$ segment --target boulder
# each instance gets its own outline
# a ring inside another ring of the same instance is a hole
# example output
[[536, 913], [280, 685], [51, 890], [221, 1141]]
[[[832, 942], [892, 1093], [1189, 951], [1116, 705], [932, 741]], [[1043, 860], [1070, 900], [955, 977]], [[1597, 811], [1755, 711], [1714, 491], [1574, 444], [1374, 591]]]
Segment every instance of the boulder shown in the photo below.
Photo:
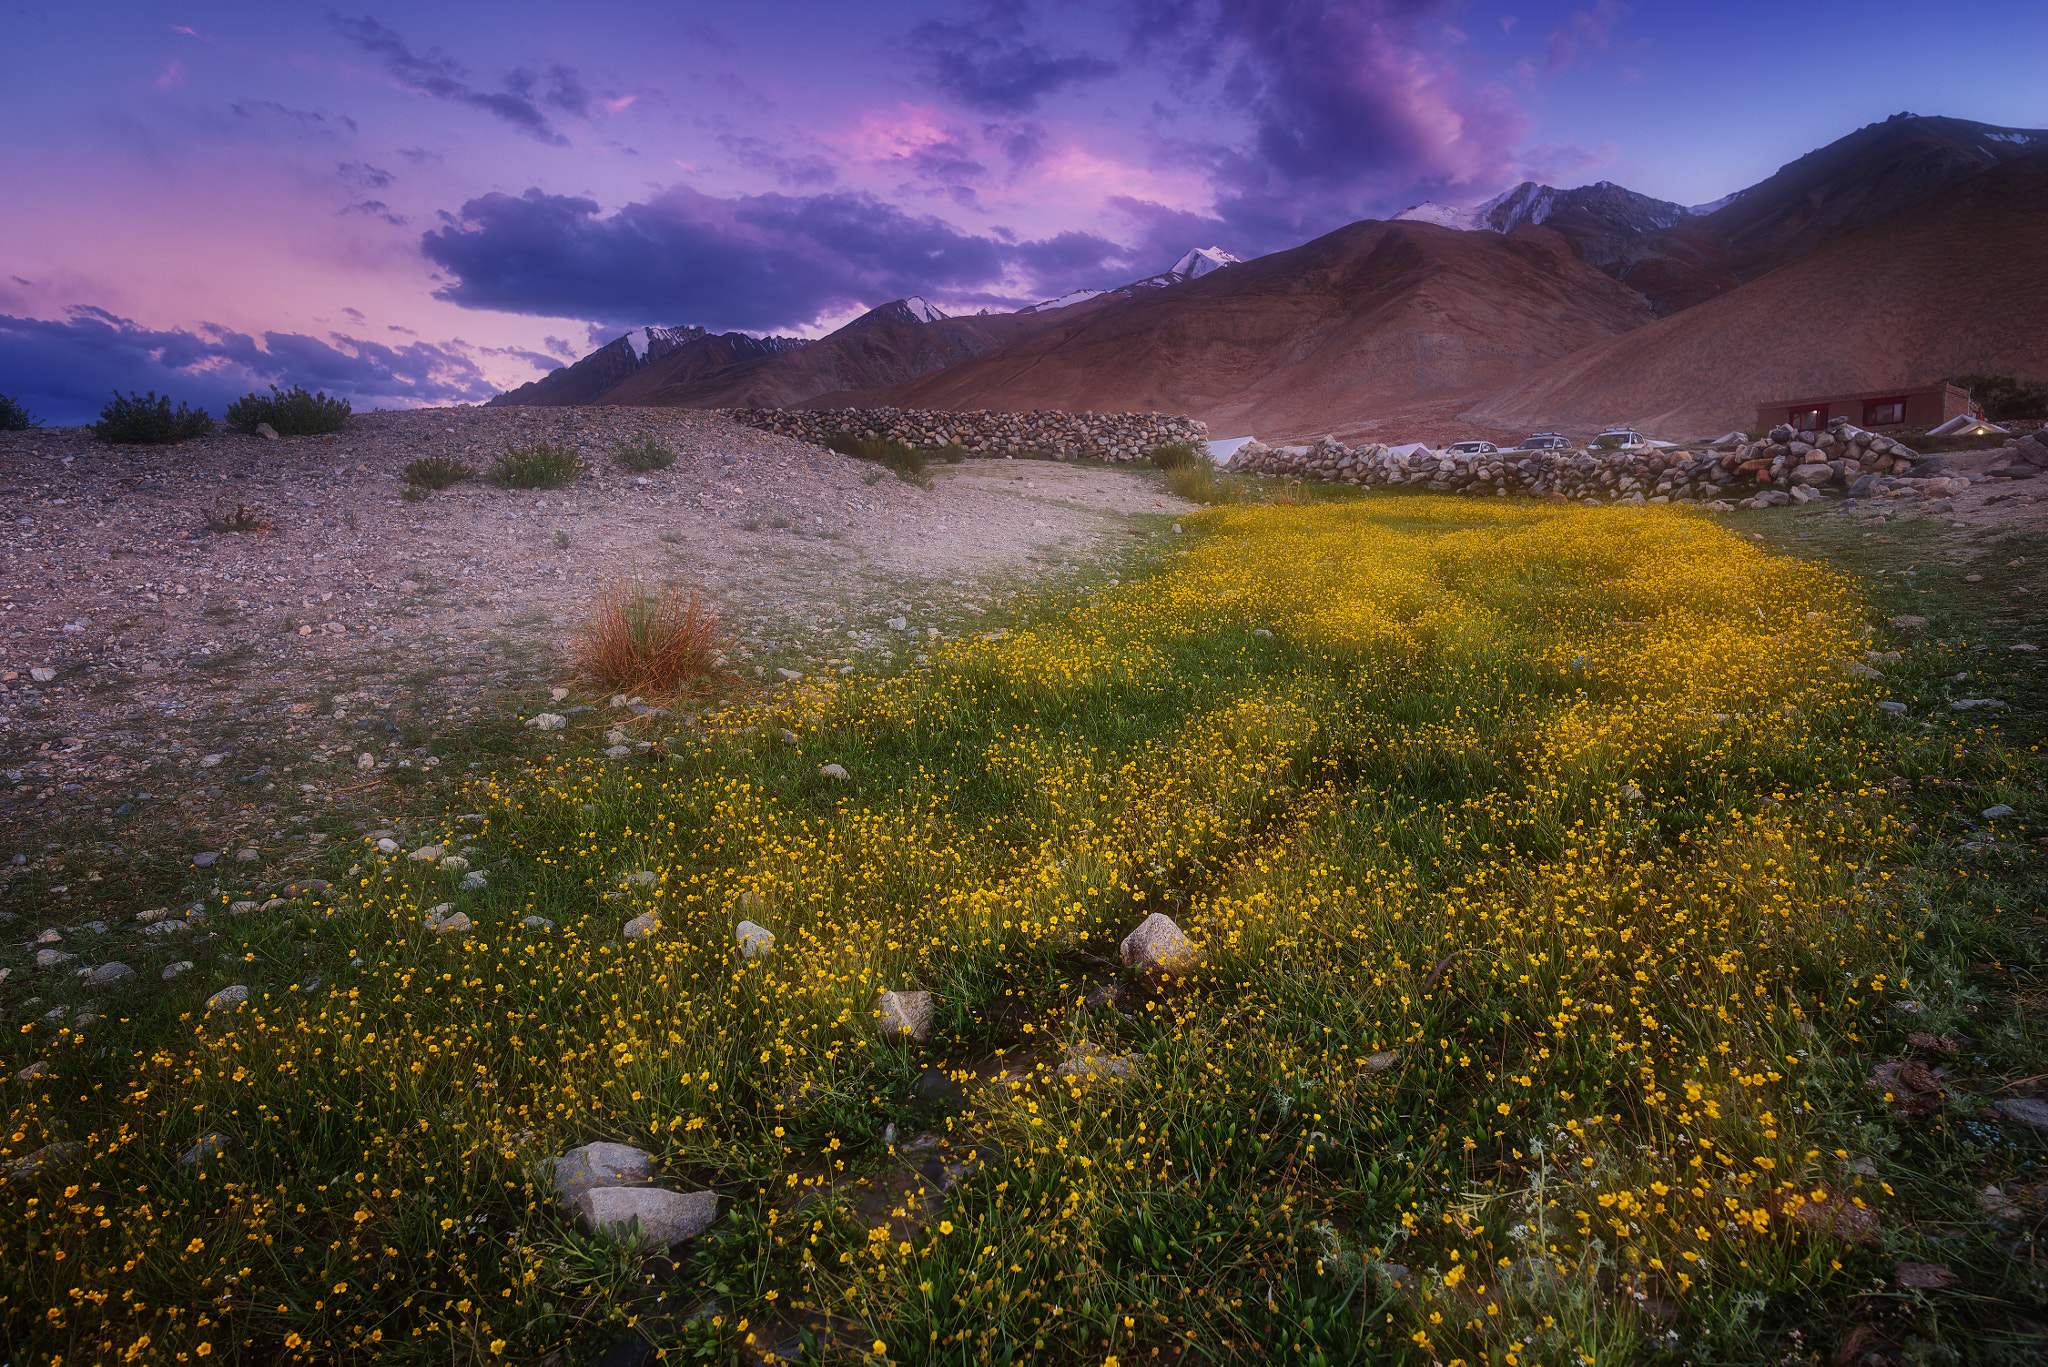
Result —
[[1809, 487], [1816, 487], [1827, 483], [1834, 478], [1836, 471], [1831, 465], [1823, 463], [1808, 463], [1796, 467], [1791, 473], [1791, 478], [1795, 483]]
[[654, 912], [648, 912], [630, 920], [622, 927], [621, 936], [628, 941], [641, 941], [651, 938], [660, 931], [662, 925], [659, 915]]
[[749, 920], [741, 920], [736, 927], [736, 938], [744, 958], [750, 959], [773, 952], [777, 939], [771, 931]]
[[1153, 912], [1120, 945], [1121, 957], [1126, 964], [1145, 972], [1176, 972], [1200, 962], [1201, 954], [1170, 917]]
[[102, 987], [111, 986], [135, 977], [135, 970], [124, 964], [114, 962], [105, 964], [94, 970], [85, 978], [85, 985], [89, 987]]
[[248, 988], [243, 985], [232, 985], [221, 990], [208, 999], [205, 1007], [209, 1012], [231, 1010], [245, 1003], [249, 996]]
[[718, 1199], [715, 1193], [704, 1191], [682, 1193], [652, 1187], [599, 1187], [581, 1192], [568, 1203], [592, 1232], [623, 1241], [633, 1237], [671, 1247], [704, 1232], [716, 1219]]
[[571, 1150], [554, 1160], [551, 1174], [556, 1195], [566, 1207], [574, 1196], [597, 1187], [631, 1186], [651, 1182], [656, 1174], [656, 1161], [652, 1154], [628, 1145], [608, 1142], [597, 1142]]
[[885, 990], [877, 998], [873, 1009], [878, 1021], [879, 1032], [885, 1039], [923, 1041], [928, 1037], [933, 1009], [931, 993], [922, 991], [902, 992]]

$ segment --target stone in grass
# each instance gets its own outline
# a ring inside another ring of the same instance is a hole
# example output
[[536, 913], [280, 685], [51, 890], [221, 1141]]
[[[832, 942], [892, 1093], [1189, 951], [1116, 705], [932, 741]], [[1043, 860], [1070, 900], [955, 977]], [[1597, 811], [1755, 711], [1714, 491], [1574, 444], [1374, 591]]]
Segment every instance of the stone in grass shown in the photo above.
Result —
[[1175, 972], [1198, 963], [1201, 955], [1172, 919], [1159, 912], [1147, 916], [1137, 929], [1122, 941], [1120, 951], [1124, 963], [1145, 972]]
[[848, 773], [842, 766], [836, 763], [827, 763], [820, 766], [819, 772], [821, 776], [837, 780], [844, 780], [848, 778]]
[[114, 985], [136, 976], [135, 970], [124, 964], [111, 962], [94, 969], [85, 979], [85, 985], [89, 987], [102, 987]]
[[1935, 1264], [1905, 1261], [1895, 1264], [1895, 1278], [1902, 1287], [1924, 1290], [1939, 1290], [1955, 1285], [1959, 1279], [1946, 1264]]
[[1888, 624], [1896, 630], [1907, 631], [1925, 629], [1929, 624], [1929, 620], [1924, 617], [1909, 614], [1905, 615], [1894, 616], [1888, 619]]
[[659, 875], [649, 870], [642, 869], [634, 871], [627, 876], [626, 881], [629, 885], [639, 887], [648, 887], [659, 883]]
[[883, 991], [876, 1000], [874, 1008], [880, 1032], [885, 1039], [924, 1041], [928, 1036], [933, 1010], [931, 993], [922, 991], [907, 992]]
[[230, 1010], [245, 1003], [248, 999], [249, 989], [244, 985], [232, 985], [221, 990], [208, 999], [206, 1006], [208, 1012]]
[[2035, 1128], [2048, 1130], [2048, 1102], [2027, 1098], [2015, 1098], [1996, 1102], [1990, 1109], [1996, 1112], [2000, 1118], [2009, 1120]]
[[11, 1162], [7, 1169], [9, 1177], [18, 1180], [61, 1167], [85, 1147], [79, 1142], [55, 1142]]
[[1104, 1078], [1121, 1080], [1131, 1077], [1142, 1060], [1140, 1055], [1109, 1056], [1090, 1045], [1082, 1045], [1070, 1050], [1067, 1058], [1056, 1070], [1057, 1076], [1074, 1081], [1090, 1081]]
[[716, 1219], [718, 1199], [715, 1193], [703, 1191], [685, 1193], [646, 1187], [599, 1187], [579, 1193], [569, 1204], [593, 1232], [623, 1241], [634, 1238], [666, 1246], [677, 1245], [705, 1231]]
[[1981, 814], [1984, 819], [1992, 820], [2010, 817], [2016, 814], [2016, 810], [2011, 806], [2004, 804], [1998, 804], [1984, 810]]
[[167, 966], [161, 974], [164, 981], [171, 981], [183, 973], [191, 970], [196, 965], [191, 961], [180, 961]]
[[1815, 1233], [1825, 1235], [1846, 1243], [1865, 1244], [1877, 1240], [1882, 1228], [1877, 1212], [1853, 1199], [1847, 1199], [1822, 1182], [1809, 1194], [1782, 1191], [1772, 1198], [1770, 1204], [1774, 1212]]
[[14, 1075], [16, 1081], [31, 1081], [48, 1075], [50, 1070], [48, 1061], [38, 1061], [21, 1069]]
[[736, 927], [736, 938], [744, 958], [750, 959], [773, 952], [777, 940], [772, 932], [750, 920], [741, 920]]
[[177, 1160], [177, 1166], [186, 1168], [199, 1166], [208, 1159], [228, 1149], [234, 1142], [230, 1136], [219, 1132], [212, 1132], [203, 1136]]
[[536, 915], [529, 915], [521, 919], [520, 926], [531, 929], [552, 930], [553, 922], [547, 918]]
[[654, 912], [649, 912], [628, 921], [622, 928], [621, 936], [628, 941], [641, 941], [651, 938], [660, 931], [662, 924], [658, 914]]
[[1908, 710], [1907, 705], [1894, 701], [1881, 701], [1877, 703], [1878, 709], [1886, 714], [1896, 716], [1905, 715]]
[[472, 923], [465, 913], [457, 912], [429, 925], [430, 929], [438, 936], [467, 933], [472, 927]]
[[487, 878], [485, 872], [478, 870], [472, 870], [465, 874], [458, 886], [460, 891], [479, 891], [487, 886]]
[[593, 1188], [627, 1186], [650, 1183], [656, 1175], [656, 1160], [652, 1154], [629, 1145], [607, 1142], [596, 1142], [569, 1151], [554, 1160], [552, 1166], [553, 1187], [558, 1198], [566, 1207], [574, 1197]]
[[1364, 1061], [1364, 1065], [1370, 1072], [1381, 1072], [1392, 1068], [1400, 1059], [1400, 1054], [1396, 1051], [1383, 1051], [1367, 1056]]
[[445, 853], [444, 847], [436, 844], [430, 844], [413, 851], [410, 857], [413, 861], [423, 863], [433, 863], [441, 860]]
[[465, 857], [458, 855], [450, 855], [440, 859], [439, 866], [444, 872], [459, 873], [467, 872], [469, 868], [469, 862]]
[[219, 859], [220, 855], [218, 851], [206, 851], [191, 855], [191, 861], [194, 866], [201, 868], [209, 868]]
[[55, 968], [76, 960], [76, 955], [52, 949], [42, 949], [37, 952], [36, 965], [40, 968]]
[[541, 713], [530, 720], [527, 724], [543, 732], [562, 730], [567, 724], [567, 719], [563, 715], [551, 713]]

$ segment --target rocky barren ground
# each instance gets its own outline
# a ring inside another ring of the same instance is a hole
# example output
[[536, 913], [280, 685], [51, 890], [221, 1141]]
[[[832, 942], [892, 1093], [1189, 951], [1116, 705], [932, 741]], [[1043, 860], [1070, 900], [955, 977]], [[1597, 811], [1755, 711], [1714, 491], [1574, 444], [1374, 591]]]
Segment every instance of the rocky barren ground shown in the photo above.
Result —
[[[926, 642], [980, 627], [1018, 589], [1078, 576], [1155, 532], [1131, 520], [1187, 508], [1140, 474], [1045, 462], [974, 461], [933, 467], [930, 491], [862, 462], [696, 411], [463, 408], [363, 415], [342, 435], [271, 440], [223, 434], [173, 447], [109, 447], [79, 428], [0, 434], [0, 688], [0, 902], [42, 926], [118, 915], [194, 880], [258, 892], [278, 889], [333, 839], [390, 822], [399, 786], [446, 782], [481, 764], [474, 741], [547, 686], [574, 684], [565, 653], [599, 584], [619, 572], [702, 592], [720, 614], [732, 690], [776, 673], [910, 664]], [[579, 447], [586, 470], [564, 490], [517, 491], [466, 480], [417, 503], [401, 499], [407, 462], [440, 454], [484, 470], [507, 443], [546, 439]], [[637, 476], [611, 457], [620, 441], [656, 436], [681, 453], [674, 467]], [[216, 534], [206, 519], [242, 506], [272, 529]]]

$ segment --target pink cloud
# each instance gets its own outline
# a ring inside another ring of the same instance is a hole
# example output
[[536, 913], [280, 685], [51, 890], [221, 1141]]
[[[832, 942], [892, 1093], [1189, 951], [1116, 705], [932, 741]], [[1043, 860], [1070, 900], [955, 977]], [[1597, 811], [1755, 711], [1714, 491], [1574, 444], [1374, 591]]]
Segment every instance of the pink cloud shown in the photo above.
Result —
[[169, 90], [183, 84], [185, 78], [183, 62], [173, 59], [167, 63], [154, 82], [155, 88], [159, 90]]
[[1545, 65], [1547, 70], [1556, 71], [1577, 65], [1586, 53], [1607, 53], [1611, 47], [1611, 30], [1628, 11], [1618, 0], [1597, 0], [1592, 9], [1575, 11], [1567, 22], [1552, 31], [1548, 40]]

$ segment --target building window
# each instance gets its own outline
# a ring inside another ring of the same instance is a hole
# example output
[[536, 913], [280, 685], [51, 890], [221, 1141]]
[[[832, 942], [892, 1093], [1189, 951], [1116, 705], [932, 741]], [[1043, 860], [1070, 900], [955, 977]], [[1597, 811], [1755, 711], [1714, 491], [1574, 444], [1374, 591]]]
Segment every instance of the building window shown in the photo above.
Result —
[[1863, 407], [1863, 425], [1867, 427], [1881, 425], [1896, 425], [1905, 423], [1905, 400], [1902, 396], [1866, 402]]
[[1796, 430], [1818, 430], [1824, 427], [1828, 419], [1828, 406], [1822, 405], [1817, 407], [1795, 408], [1789, 410], [1788, 424]]

